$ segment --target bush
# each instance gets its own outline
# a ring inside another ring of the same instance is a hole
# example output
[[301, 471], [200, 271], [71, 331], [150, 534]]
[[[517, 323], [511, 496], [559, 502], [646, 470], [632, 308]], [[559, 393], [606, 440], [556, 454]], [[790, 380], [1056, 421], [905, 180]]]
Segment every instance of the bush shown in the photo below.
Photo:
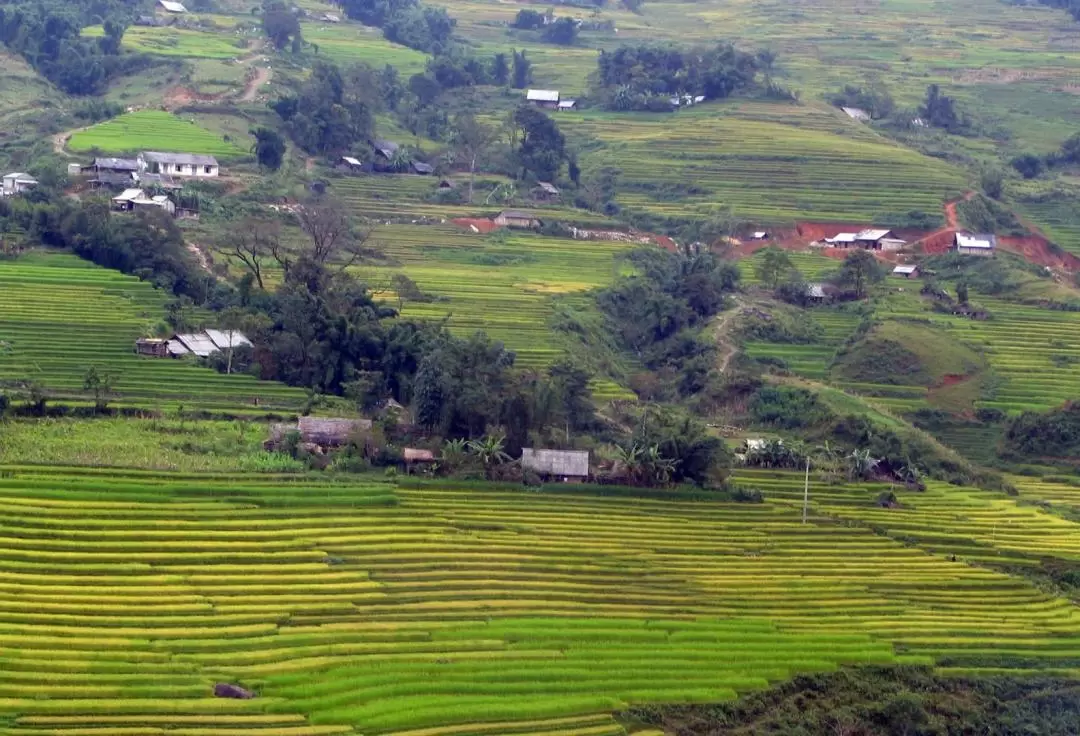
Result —
[[763, 492], [759, 489], [751, 489], [739, 487], [732, 491], [731, 496], [731, 501], [739, 503], [752, 503], [757, 504], [764, 503], [765, 498]]
[[787, 429], [795, 429], [813, 426], [822, 422], [828, 418], [829, 412], [810, 391], [800, 388], [778, 387], [767, 386], [760, 389], [755, 395], [750, 404], [750, 414], [756, 422], [775, 427]]

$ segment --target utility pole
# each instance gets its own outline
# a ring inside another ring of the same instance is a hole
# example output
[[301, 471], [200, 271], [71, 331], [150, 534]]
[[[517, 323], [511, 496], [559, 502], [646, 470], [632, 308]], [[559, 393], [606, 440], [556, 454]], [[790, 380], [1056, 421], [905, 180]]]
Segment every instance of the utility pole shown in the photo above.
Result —
[[805, 526], [807, 522], [809, 495], [809, 480], [810, 458], [808, 453], [806, 460], [806, 466], [804, 484], [804, 492], [802, 516], [802, 522]]

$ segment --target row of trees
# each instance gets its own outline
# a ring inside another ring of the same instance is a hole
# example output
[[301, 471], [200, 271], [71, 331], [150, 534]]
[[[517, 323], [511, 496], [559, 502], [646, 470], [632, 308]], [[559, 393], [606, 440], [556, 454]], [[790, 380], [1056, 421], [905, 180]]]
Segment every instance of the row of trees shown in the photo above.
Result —
[[385, 37], [389, 40], [424, 52], [438, 55], [449, 47], [456, 22], [444, 8], [426, 5], [416, 0], [337, 0], [347, 16], [368, 25], [382, 28]]
[[[805, 279], [795, 266], [788, 253], [774, 245], [762, 252], [754, 266], [756, 277], [765, 287], [775, 291], [778, 297], [787, 302], [803, 306], [808, 303], [809, 287]], [[847, 256], [838, 271], [825, 281], [840, 288], [849, 289], [854, 298], [861, 299], [866, 297], [871, 286], [884, 280], [887, 271], [873, 254], [863, 249], [856, 249]]]

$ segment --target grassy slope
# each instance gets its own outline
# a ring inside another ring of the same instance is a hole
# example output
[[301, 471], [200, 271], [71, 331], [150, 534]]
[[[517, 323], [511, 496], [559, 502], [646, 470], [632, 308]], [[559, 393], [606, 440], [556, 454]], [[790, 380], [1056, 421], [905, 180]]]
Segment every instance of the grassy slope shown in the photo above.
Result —
[[191, 122], [167, 112], [156, 110], [145, 110], [125, 114], [73, 135], [69, 143], [70, 150], [79, 151], [99, 150], [105, 153], [118, 153], [145, 150], [173, 151], [233, 157], [243, 154], [241, 149]]

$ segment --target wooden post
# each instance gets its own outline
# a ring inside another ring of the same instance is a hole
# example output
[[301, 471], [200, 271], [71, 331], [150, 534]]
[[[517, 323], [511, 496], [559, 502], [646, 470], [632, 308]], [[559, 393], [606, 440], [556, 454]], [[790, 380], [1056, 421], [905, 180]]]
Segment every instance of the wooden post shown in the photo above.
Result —
[[804, 483], [804, 494], [802, 516], [802, 523], [807, 524], [809, 491], [809, 479], [810, 459], [809, 454], [806, 459], [806, 467]]

